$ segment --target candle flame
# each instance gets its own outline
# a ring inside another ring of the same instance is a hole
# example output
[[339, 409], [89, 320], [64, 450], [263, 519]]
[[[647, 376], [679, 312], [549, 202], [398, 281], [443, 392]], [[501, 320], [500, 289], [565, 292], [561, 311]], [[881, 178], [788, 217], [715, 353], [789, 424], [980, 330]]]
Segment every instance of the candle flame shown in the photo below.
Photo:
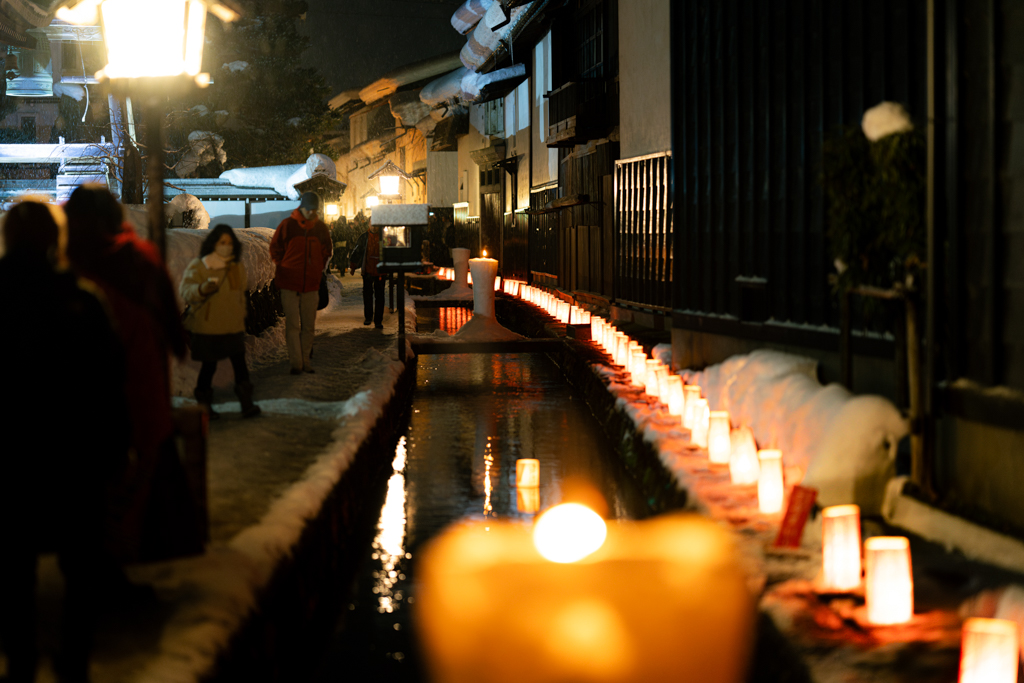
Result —
[[534, 529], [534, 544], [539, 553], [547, 560], [559, 563], [571, 563], [584, 558], [599, 550], [607, 537], [607, 527], [604, 521], [597, 513], [585, 506], [577, 503], [564, 503], [550, 509], [538, 519]]
[[485, 248], [483, 251], [483, 257], [486, 258], [487, 256], [487, 251]]

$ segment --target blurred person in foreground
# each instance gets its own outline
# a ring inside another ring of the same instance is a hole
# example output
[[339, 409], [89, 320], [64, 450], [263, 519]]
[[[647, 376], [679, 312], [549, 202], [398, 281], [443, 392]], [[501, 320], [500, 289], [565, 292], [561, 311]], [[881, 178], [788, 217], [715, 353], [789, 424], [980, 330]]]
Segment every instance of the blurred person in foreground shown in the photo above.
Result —
[[300, 204], [276, 229], [269, 247], [271, 257], [276, 266], [274, 282], [281, 291], [281, 298], [286, 320], [286, 339], [292, 374], [313, 373], [310, 357], [315, 331], [315, 325], [321, 277], [329, 264], [333, 250], [329, 229], [319, 218], [320, 199], [314, 192], [306, 192], [300, 198]]
[[97, 283], [111, 306], [117, 332], [125, 348], [127, 376], [125, 387], [132, 423], [132, 468], [125, 480], [113, 543], [123, 561], [151, 560], [203, 552], [194, 503], [183, 496], [188, 486], [174, 439], [174, 427], [170, 396], [169, 353], [181, 359], [187, 349], [174, 289], [156, 246], [139, 238], [123, 218], [122, 206], [103, 185], [89, 184], [77, 187], [64, 207], [68, 218], [68, 256], [72, 267], [81, 275]]
[[130, 426], [124, 392], [125, 371], [124, 352], [96, 287], [62, 268], [66, 228], [62, 211], [30, 198], [16, 204], [3, 219], [4, 256], [0, 260], [0, 318], [9, 326], [0, 338], [0, 356], [6, 390], [0, 396], [0, 409], [12, 443], [0, 451], [0, 635], [8, 658], [7, 682], [30, 683], [35, 680], [38, 656], [35, 619], [37, 558], [40, 553], [56, 551], [65, 583], [60, 650], [53, 666], [61, 683], [88, 681], [88, 657], [92, 648], [95, 614], [117, 566], [105, 547], [104, 521], [108, 489], [126, 468]]
[[231, 228], [223, 223], [210, 230], [200, 246], [199, 257], [191, 261], [184, 272], [179, 288], [180, 295], [189, 305], [188, 326], [191, 332], [191, 353], [193, 359], [202, 363], [194, 393], [197, 402], [206, 408], [211, 419], [220, 417], [212, 408], [213, 389], [212, 382], [219, 361], [226, 358], [230, 360], [235, 375], [235, 392], [240, 401], [243, 417], [255, 417], [262, 411], [253, 401], [253, 388], [245, 360], [245, 320], [247, 313], [247, 272], [241, 260], [242, 244]]

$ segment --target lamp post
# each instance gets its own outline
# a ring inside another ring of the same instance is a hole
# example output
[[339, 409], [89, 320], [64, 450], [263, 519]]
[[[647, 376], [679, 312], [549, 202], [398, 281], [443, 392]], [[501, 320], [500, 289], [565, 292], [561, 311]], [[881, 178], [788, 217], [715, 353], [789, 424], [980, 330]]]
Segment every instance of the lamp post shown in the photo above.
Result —
[[55, 16], [70, 23], [102, 25], [108, 63], [96, 76], [98, 80], [108, 82], [112, 89], [144, 93], [149, 190], [147, 204], [150, 226], [150, 237], [163, 257], [165, 250], [163, 193], [163, 171], [164, 159], [162, 134], [163, 112], [160, 100], [169, 93], [196, 86], [204, 87], [210, 83], [209, 74], [201, 73], [206, 17], [208, 11], [227, 23], [238, 19], [241, 13], [227, 0], [70, 0], [59, 8]]
[[407, 174], [389, 159], [384, 165], [367, 178], [371, 180], [377, 177], [379, 184], [378, 202], [385, 199], [389, 204], [397, 200], [400, 204], [402, 197], [400, 190], [400, 179], [410, 180], [412, 177]]

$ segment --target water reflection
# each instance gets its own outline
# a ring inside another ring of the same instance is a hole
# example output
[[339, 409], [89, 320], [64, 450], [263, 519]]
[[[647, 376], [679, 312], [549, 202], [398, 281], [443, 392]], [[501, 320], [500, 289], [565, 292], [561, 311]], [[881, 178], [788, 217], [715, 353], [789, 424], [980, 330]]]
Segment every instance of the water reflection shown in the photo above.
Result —
[[406, 493], [404, 472], [407, 460], [406, 439], [403, 435], [399, 440], [393, 462], [393, 473], [389, 479], [386, 497], [378, 524], [378, 532], [373, 542], [373, 559], [381, 562], [381, 568], [376, 570], [374, 574], [376, 581], [373, 591], [377, 596], [379, 613], [392, 613], [403, 598], [403, 592], [394, 588], [397, 582], [405, 579], [402, 569], [402, 560], [411, 559], [411, 554], [405, 552], [404, 544], [407, 520], [406, 515]]

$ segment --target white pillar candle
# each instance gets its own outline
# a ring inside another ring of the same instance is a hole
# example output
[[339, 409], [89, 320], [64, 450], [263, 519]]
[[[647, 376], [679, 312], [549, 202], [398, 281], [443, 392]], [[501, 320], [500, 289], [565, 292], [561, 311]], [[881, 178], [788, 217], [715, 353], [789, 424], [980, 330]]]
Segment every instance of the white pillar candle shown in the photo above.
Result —
[[733, 430], [730, 435], [731, 449], [729, 462], [731, 482], [735, 485], [749, 485], [758, 483], [760, 472], [760, 465], [757, 453], [756, 443], [752, 432], [749, 427], [744, 426]]
[[700, 387], [696, 385], [686, 385], [683, 387], [684, 395], [684, 401], [683, 426], [688, 429], [692, 430], [695, 412], [697, 406], [697, 402], [700, 398]]
[[1019, 657], [1019, 630], [1016, 622], [1002, 619], [970, 618], [963, 624], [959, 683], [1016, 683]]
[[906, 537], [880, 536], [867, 539], [865, 543], [866, 587], [866, 598], [867, 616], [869, 623], [877, 625], [889, 625], [909, 622], [913, 616], [913, 583], [909, 542]]
[[466, 248], [453, 248], [451, 251], [454, 267], [451, 277], [457, 285], [467, 286], [467, 276], [469, 265], [470, 250]]
[[669, 374], [667, 378], [667, 397], [663, 399], [668, 407], [669, 414], [681, 418], [684, 406], [683, 386], [681, 377], [674, 374]]
[[823, 582], [826, 588], [839, 591], [847, 591], [857, 588], [861, 581], [861, 542], [859, 506], [850, 504], [826, 507], [822, 513], [822, 526]]
[[497, 260], [488, 258], [476, 258], [469, 261], [471, 274], [475, 283], [473, 290], [474, 304], [474, 315], [492, 318], [494, 317], [494, 280], [496, 276], [498, 264]]
[[707, 438], [707, 446], [710, 462], [714, 464], [728, 465], [730, 461], [731, 449], [731, 427], [728, 411], [711, 411], [709, 415], [709, 422]]
[[571, 304], [560, 300], [557, 305], [557, 319], [564, 324], [570, 324], [571, 308]]
[[760, 465], [760, 470], [758, 484], [758, 491], [759, 509], [764, 514], [776, 514], [782, 511], [784, 499], [784, 484], [781, 451], [774, 449], [761, 449], [758, 454]]
[[704, 449], [708, 448], [708, 434], [710, 415], [707, 400], [703, 398], [698, 398], [695, 403], [691, 432], [691, 442], [698, 447]]
[[644, 387], [646, 378], [646, 355], [642, 349], [633, 348], [630, 353], [631, 358], [630, 369], [632, 385], [639, 387]]

